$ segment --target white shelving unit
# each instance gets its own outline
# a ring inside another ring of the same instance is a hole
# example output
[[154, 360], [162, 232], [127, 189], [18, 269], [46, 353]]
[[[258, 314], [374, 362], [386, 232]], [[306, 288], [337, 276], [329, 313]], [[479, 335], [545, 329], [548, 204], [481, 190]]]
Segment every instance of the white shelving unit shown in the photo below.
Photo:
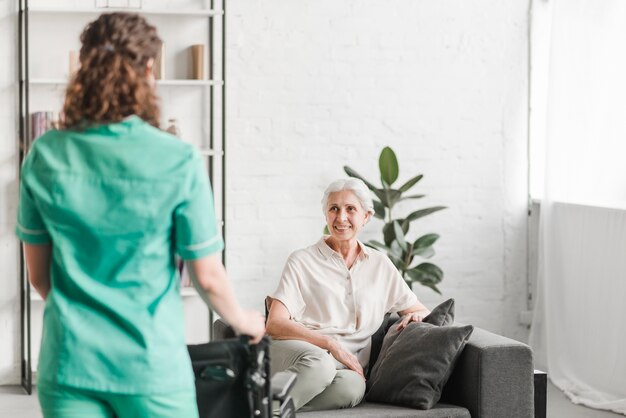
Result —
[[101, 13], [124, 12], [139, 13], [146, 16], [156, 15], [175, 16], [189, 16], [212, 17], [222, 16], [225, 13], [223, 9], [184, 10], [147, 8], [136, 8], [130, 7], [126, 8], [112, 7], [99, 7], [101, 8], [91, 7], [86, 8], [84, 7], [73, 8], [57, 7], [37, 7], [29, 8], [28, 12], [31, 14], [81, 14], [96, 15]]
[[198, 296], [198, 294], [195, 288], [191, 287], [185, 287], [181, 288], [181, 296], [184, 298], [190, 297], [194, 297]]
[[[80, 49], [79, 35], [86, 24], [102, 13], [123, 12], [143, 14], [156, 27], [165, 43], [165, 78], [157, 81], [157, 90], [161, 99], [162, 115], [161, 125], [165, 128], [169, 119], [176, 119], [182, 140], [196, 145], [205, 159], [208, 175], [213, 189], [216, 214], [225, 237], [224, 209], [225, 139], [225, 0], [160, 0], [142, 1], [144, 8], [95, 8], [98, 2], [83, 0], [55, 0], [55, 7], [51, 7], [48, 0], [19, 0], [18, 45], [20, 67], [19, 106], [20, 146], [19, 167], [24, 157], [31, 132], [29, 125], [31, 113], [39, 111], [60, 111], [69, 75], [69, 52]], [[20, 255], [21, 284], [22, 386], [31, 394], [33, 381], [33, 358], [37, 358], [39, 347], [38, 335], [33, 336], [33, 330], [41, 326], [44, 301], [29, 285], [23, 254]], [[190, 344], [212, 338], [210, 326], [214, 314], [207, 309], [195, 289], [183, 287], [181, 291], [187, 321], [186, 332], [191, 322], [203, 324], [204, 334], [187, 339]], [[205, 44], [205, 79], [198, 80], [189, 78], [191, 68], [188, 47], [194, 44]]]
[[[158, 86], [187, 86], [191, 87], [208, 86], [222, 86], [224, 83], [220, 80], [192, 80], [180, 79], [178, 80], [157, 80], [156, 82]], [[60, 79], [32, 79], [28, 81], [32, 85], [41, 85], [58, 86], [65, 87], [68, 81], [65, 79], [58, 78]]]

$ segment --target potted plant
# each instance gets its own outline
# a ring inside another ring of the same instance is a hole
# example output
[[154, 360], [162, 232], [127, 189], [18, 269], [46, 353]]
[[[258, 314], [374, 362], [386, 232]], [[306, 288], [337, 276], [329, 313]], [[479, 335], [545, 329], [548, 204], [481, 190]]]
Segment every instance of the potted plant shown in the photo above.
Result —
[[405, 194], [423, 178], [422, 173], [413, 177], [398, 188], [392, 188], [399, 175], [399, 167], [395, 152], [389, 147], [385, 147], [381, 152], [379, 158], [379, 166], [381, 183], [382, 187], [376, 187], [350, 167], [344, 166], [344, 170], [349, 176], [361, 179], [375, 196], [374, 201], [375, 216], [385, 222], [382, 229], [383, 241], [371, 240], [364, 244], [380, 250], [387, 254], [409, 286], [417, 282], [441, 294], [437, 286], [443, 279], [443, 272], [439, 267], [432, 263], [419, 260], [431, 258], [435, 253], [433, 246], [439, 238], [438, 234], [432, 233], [426, 234], [413, 241], [408, 241], [406, 237], [409, 231], [411, 223], [423, 217], [446, 208], [445, 206], [436, 206], [417, 210], [412, 212], [404, 218], [393, 218], [392, 211], [395, 205], [401, 201], [419, 199], [425, 196], [421, 194]]

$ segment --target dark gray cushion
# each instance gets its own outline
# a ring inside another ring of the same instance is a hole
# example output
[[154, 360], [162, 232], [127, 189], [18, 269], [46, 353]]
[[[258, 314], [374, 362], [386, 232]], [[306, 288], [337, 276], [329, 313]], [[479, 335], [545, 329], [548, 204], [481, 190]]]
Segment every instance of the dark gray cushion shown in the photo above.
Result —
[[367, 400], [373, 402], [383, 402], [413, 407], [419, 409], [428, 409], [434, 406], [440, 398], [442, 389], [453, 370], [454, 363], [462, 351], [473, 330], [471, 325], [459, 327], [449, 326], [438, 326], [425, 322], [409, 324], [403, 331], [397, 331], [395, 325], [390, 328], [385, 338], [379, 359], [372, 371], [366, 396]]
[[369, 380], [373, 366], [375, 365], [378, 359], [382, 346], [383, 341], [386, 333], [388, 329], [397, 319], [397, 315], [394, 314], [393, 318], [388, 312], [384, 317], [382, 322], [378, 330], [372, 335], [371, 340], [371, 348], [370, 357], [368, 362], [368, 366], [366, 374], [366, 379]]
[[438, 326], [443, 326], [452, 325], [454, 321], [455, 305], [455, 301], [452, 297], [440, 304], [432, 310], [430, 314], [426, 316], [422, 321], [428, 323]]
[[[400, 317], [391, 327], [386, 328], [388, 315], [386, 315], [381, 327], [372, 338], [372, 354], [370, 357], [370, 369], [368, 375], [368, 388], [372, 377], [375, 377], [375, 372], [378, 368], [377, 365], [381, 362], [377, 359], [384, 359], [388, 350], [401, 332], [395, 329], [402, 319]], [[454, 320], [454, 313], [455, 301], [451, 298], [436, 306], [422, 321], [428, 323], [438, 326], [451, 325]]]

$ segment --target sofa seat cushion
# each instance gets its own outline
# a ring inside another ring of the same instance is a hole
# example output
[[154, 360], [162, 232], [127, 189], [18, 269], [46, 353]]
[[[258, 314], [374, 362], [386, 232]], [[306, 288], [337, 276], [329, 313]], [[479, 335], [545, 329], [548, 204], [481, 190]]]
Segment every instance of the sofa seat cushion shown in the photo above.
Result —
[[297, 417], [316, 418], [471, 418], [469, 411], [464, 408], [448, 404], [440, 403], [428, 410], [418, 410], [394, 405], [365, 402], [353, 408], [324, 411], [297, 412]]

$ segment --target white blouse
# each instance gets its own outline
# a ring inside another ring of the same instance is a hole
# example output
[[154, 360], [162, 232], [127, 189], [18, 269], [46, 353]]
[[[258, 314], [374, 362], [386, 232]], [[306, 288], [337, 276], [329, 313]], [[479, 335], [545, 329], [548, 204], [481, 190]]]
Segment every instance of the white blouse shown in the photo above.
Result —
[[[402, 311], [416, 304], [418, 300], [387, 256], [379, 251], [366, 247], [359, 242], [361, 250], [351, 269], [347, 268], [341, 255], [328, 246], [324, 240], [329, 236], [323, 236], [317, 243], [307, 248], [296, 251], [290, 255], [284, 268], [278, 287], [271, 297], [281, 301], [287, 308], [292, 319], [310, 329], [335, 338], [349, 351], [356, 355], [363, 368], [367, 367], [371, 346], [371, 337], [381, 325], [385, 313]], [[337, 362], [337, 368], [345, 368], [341, 363]]]

